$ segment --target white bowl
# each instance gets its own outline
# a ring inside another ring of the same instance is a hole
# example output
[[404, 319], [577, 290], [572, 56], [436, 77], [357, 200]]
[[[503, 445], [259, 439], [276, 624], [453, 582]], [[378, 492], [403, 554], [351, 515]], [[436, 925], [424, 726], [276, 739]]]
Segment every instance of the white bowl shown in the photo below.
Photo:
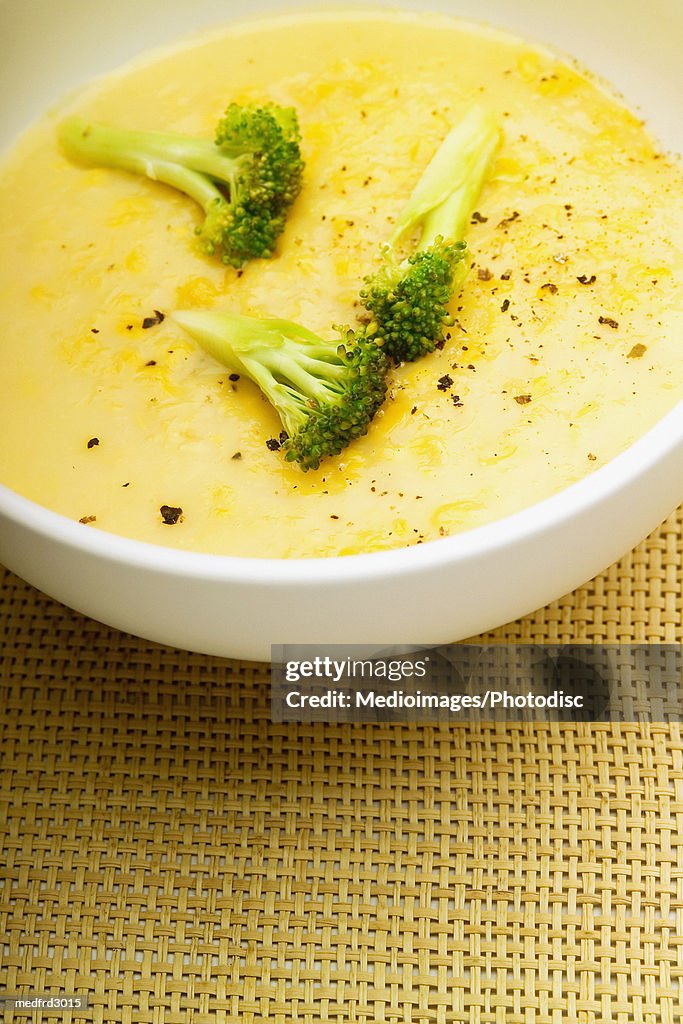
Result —
[[[478, 529], [411, 548], [342, 558], [299, 560], [245, 559], [175, 551], [92, 530], [35, 504], [0, 486], [0, 561], [46, 593], [99, 620], [142, 637], [196, 651], [231, 657], [268, 660], [273, 643], [439, 644], [476, 634], [529, 612], [581, 584], [633, 546], [683, 499], [683, 404], [629, 449], [587, 478], [540, 504]], [[0, 147], [5, 148], [20, 130], [72, 87], [116, 67], [129, 58], [193, 30], [234, 17], [291, 7], [285, 3], [166, 0], [60, 0], [0, 0], [0, 37], [3, 41], [0, 92], [5, 97], [0, 126]], [[434, 9], [487, 21], [572, 54], [619, 89], [670, 151], [682, 152], [683, 86], [678, 41], [683, 39], [683, 0], [650, 0], [646, 15], [635, 0], [576, 0], [570, 5], [547, 4], [547, 0], [455, 0], [440, 2], [390, 5]]]

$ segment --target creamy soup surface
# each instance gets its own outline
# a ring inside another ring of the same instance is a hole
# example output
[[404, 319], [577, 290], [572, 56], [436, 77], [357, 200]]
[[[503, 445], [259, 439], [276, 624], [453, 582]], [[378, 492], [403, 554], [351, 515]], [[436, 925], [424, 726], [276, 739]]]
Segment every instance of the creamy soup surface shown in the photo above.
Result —
[[[552, 494], [604, 464], [646, 431], [683, 396], [679, 347], [683, 332], [683, 180], [680, 167], [659, 152], [640, 121], [591, 77], [563, 58], [504, 34], [437, 16], [367, 12], [300, 15], [238, 25], [154, 55], [84, 90], [30, 131], [5, 161], [0, 178], [0, 481], [23, 495], [94, 528], [179, 548], [235, 555], [285, 557], [342, 555], [416, 544], [495, 520]], [[293, 319], [328, 337], [332, 324], [356, 322], [358, 290], [401, 206], [454, 119], [472, 101], [495, 111], [505, 137], [467, 236], [473, 267], [452, 308], [457, 321], [443, 350], [392, 371], [390, 396], [367, 436], [315, 471], [305, 473], [265, 446], [282, 428], [276, 415], [249, 380], [235, 381], [173, 323], [176, 309], [215, 308]], [[295, 105], [302, 128], [306, 178], [274, 260], [251, 262], [241, 273], [199, 253], [193, 232], [202, 214], [192, 201], [164, 186], [121, 171], [78, 166], [60, 153], [54, 137], [57, 120], [71, 112], [125, 127], [210, 135], [225, 106], [231, 101]], [[162, 521], [161, 505], [183, 509], [175, 525]], [[142, 328], [155, 309], [167, 315], [162, 323]]]

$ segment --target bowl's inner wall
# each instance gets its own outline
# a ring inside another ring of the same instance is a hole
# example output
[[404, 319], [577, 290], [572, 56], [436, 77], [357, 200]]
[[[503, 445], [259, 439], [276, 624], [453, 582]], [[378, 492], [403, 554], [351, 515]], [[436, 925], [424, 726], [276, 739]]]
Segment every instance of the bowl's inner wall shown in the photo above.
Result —
[[[0, 95], [13, 98], [0, 112], [0, 149], [6, 148], [21, 129], [67, 92], [83, 82], [112, 69], [152, 47], [162, 46], [187, 33], [235, 18], [320, 5], [277, 0], [200, 0], [190, 4], [183, 0], [71, 0], [0, 0], [0, 38], [3, 42], [0, 66]], [[553, 46], [573, 56], [617, 87], [630, 105], [643, 114], [668, 150], [683, 153], [683, 99], [683, 64], [680, 60], [680, 41], [683, 37], [683, 2], [679, 0], [651, 0], [647, 7], [632, 0], [575, 0], [570, 4], [555, 4], [542, 0], [438, 0], [355, 3], [330, 6], [361, 8], [378, 7], [437, 10], [490, 23]]]

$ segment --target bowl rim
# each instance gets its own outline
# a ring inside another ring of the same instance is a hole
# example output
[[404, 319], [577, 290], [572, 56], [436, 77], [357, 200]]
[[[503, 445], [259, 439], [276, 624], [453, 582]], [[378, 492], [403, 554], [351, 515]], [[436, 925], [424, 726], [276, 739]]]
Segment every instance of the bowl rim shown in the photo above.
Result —
[[683, 399], [643, 435], [607, 463], [554, 494], [519, 511], [474, 528], [417, 544], [372, 552], [304, 558], [276, 558], [218, 554], [169, 547], [91, 527], [38, 504], [0, 483], [0, 527], [3, 516], [20, 526], [71, 549], [108, 561], [175, 577], [246, 584], [297, 585], [352, 583], [401, 576], [445, 566], [451, 567], [479, 560], [566, 526], [572, 520], [588, 515], [592, 509], [635, 487], [642, 486], [647, 471], [653, 471], [683, 444]]

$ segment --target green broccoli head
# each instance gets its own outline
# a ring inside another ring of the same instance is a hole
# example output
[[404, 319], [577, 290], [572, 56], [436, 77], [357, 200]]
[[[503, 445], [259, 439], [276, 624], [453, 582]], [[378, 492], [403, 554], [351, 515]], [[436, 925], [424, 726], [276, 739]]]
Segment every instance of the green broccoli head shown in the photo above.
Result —
[[268, 258], [273, 255], [277, 240], [283, 231], [289, 209], [301, 190], [303, 169], [298, 121], [294, 110], [269, 104], [264, 106], [244, 106], [233, 103], [227, 109], [216, 130], [215, 143], [221, 153], [235, 161], [235, 172], [230, 182], [225, 201], [209, 212], [200, 234], [205, 247], [210, 254], [219, 250], [224, 261], [238, 267], [255, 257]]
[[382, 266], [376, 274], [365, 279], [365, 287], [360, 294], [363, 304], [372, 315], [372, 319], [365, 332], [396, 362], [413, 361], [433, 351], [443, 339], [444, 328], [453, 325], [453, 319], [447, 307], [462, 273], [466, 249], [465, 242], [448, 242], [440, 237], [430, 247], [413, 254], [400, 264], [394, 263], [390, 251], [385, 253]]
[[351, 442], [367, 433], [369, 425], [386, 397], [388, 362], [382, 350], [362, 333], [343, 330], [337, 340], [325, 340], [297, 324], [287, 320], [254, 318], [226, 312], [183, 311], [175, 314], [175, 320], [208, 352], [229, 368], [248, 377], [256, 383], [279, 415], [285, 434], [280, 447], [287, 461], [296, 461], [304, 470], [317, 469], [325, 458], [340, 454]]
[[255, 198], [270, 200], [277, 204], [291, 204], [300, 192], [303, 168], [300, 150], [300, 132], [296, 113], [293, 108], [285, 108], [270, 104], [263, 106], [243, 106], [232, 102], [216, 128], [215, 143], [228, 156], [251, 156], [256, 167], [249, 180], [249, 190]]
[[288, 437], [284, 444], [286, 460], [296, 462], [304, 469], [317, 469], [323, 458], [340, 454], [350, 442], [365, 435], [375, 414], [385, 399], [387, 388], [387, 362], [385, 356], [377, 346], [362, 335], [347, 332], [344, 341], [336, 345], [334, 364], [340, 369], [332, 380], [327, 375], [333, 363], [328, 357], [320, 371], [326, 395], [296, 404], [296, 409], [283, 416], [283, 422], [289, 422]]
[[289, 210], [301, 188], [303, 168], [296, 111], [271, 104], [244, 106], [232, 103], [219, 123], [214, 141], [166, 133], [127, 130], [85, 121], [77, 117], [69, 118], [60, 125], [59, 138], [67, 155], [98, 165], [122, 169], [148, 177], [182, 191], [200, 204], [205, 214], [204, 222], [197, 230], [202, 250], [239, 269], [250, 259], [271, 257], [284, 227]]

